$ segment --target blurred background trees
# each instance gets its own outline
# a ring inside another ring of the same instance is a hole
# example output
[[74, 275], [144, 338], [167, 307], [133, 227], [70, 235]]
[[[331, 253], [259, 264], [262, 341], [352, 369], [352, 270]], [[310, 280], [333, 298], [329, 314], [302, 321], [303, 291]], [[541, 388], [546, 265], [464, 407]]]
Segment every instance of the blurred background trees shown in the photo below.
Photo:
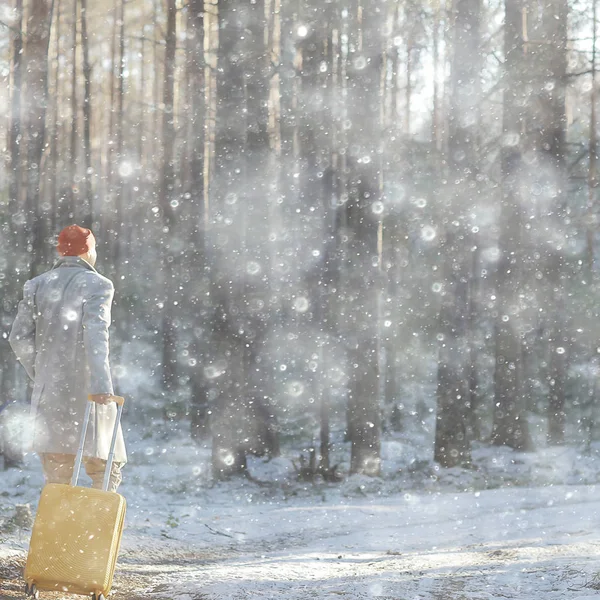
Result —
[[272, 456], [304, 449], [313, 472], [331, 476], [330, 451], [347, 447], [351, 472], [377, 476], [382, 471], [382, 444], [419, 431], [441, 466], [469, 465], [473, 443], [492, 443], [526, 451], [537, 444], [590, 443], [598, 437], [596, 418], [598, 361], [597, 274], [597, 0], [304, 0], [115, 0], [110, 6], [79, 0], [13, 0], [0, 13], [0, 104], [6, 117], [0, 123], [5, 158], [0, 168], [0, 288], [0, 405], [27, 400], [27, 382], [10, 353], [7, 338], [24, 280], [52, 266], [56, 233], [72, 221], [93, 227], [100, 244], [99, 269], [115, 280], [113, 367], [119, 389], [143, 408], [130, 416], [142, 425], [187, 432], [200, 444], [211, 445], [215, 477], [245, 472], [247, 455]]

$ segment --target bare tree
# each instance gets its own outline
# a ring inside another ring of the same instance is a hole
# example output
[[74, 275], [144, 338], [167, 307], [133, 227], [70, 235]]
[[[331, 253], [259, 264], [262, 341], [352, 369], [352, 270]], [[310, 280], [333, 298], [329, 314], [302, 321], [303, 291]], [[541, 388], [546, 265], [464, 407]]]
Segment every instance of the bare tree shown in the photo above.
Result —
[[526, 92], [523, 80], [526, 66], [524, 53], [523, 26], [524, 7], [522, 0], [505, 0], [503, 107], [503, 143], [501, 156], [502, 182], [502, 200], [500, 212], [499, 241], [500, 258], [497, 271], [497, 314], [495, 325], [494, 418], [492, 433], [492, 442], [497, 445], [506, 445], [516, 449], [525, 450], [530, 448], [531, 444], [523, 399], [521, 395], [520, 366], [521, 341], [517, 310], [522, 289], [520, 260], [523, 252], [521, 232], [524, 224], [523, 219], [520, 181], [522, 173], [521, 133], [524, 129], [524, 114], [522, 108]]
[[11, 58], [11, 109], [8, 147], [9, 153], [8, 157], [9, 199], [9, 214], [16, 215], [19, 209], [19, 197], [21, 165], [21, 160], [19, 140], [21, 133], [21, 97], [23, 37], [22, 33], [23, 19], [23, 0], [16, 0], [15, 12], [16, 20], [12, 31]]
[[[206, 252], [206, 239], [204, 209], [204, 174], [205, 128], [205, 59], [204, 55], [205, 27], [204, 0], [191, 0], [188, 4], [186, 62], [189, 105], [189, 133], [188, 144], [189, 194], [193, 224], [192, 235], [194, 242], [192, 249], [188, 254], [188, 260], [191, 277], [198, 283], [205, 280]], [[191, 377], [192, 393], [191, 398], [191, 427], [192, 437], [197, 440], [206, 439], [209, 430], [208, 423], [209, 410], [208, 391], [202, 370], [196, 368]], [[205, 287], [196, 288], [189, 299], [200, 318], [196, 328], [201, 327], [204, 316], [202, 309], [205, 297], [202, 293]], [[201, 342], [194, 333], [191, 346], [193, 356], [199, 355]]]
[[162, 380], [164, 393], [173, 394], [176, 388], [177, 366], [177, 339], [174, 321], [174, 314], [178, 283], [175, 279], [175, 268], [176, 252], [173, 246], [176, 233], [176, 216], [174, 208], [176, 200], [174, 160], [175, 136], [174, 94], [177, 8], [175, 0], [167, 0], [167, 17], [165, 67], [165, 80], [163, 98], [164, 109], [163, 114], [163, 157], [160, 193], [160, 199], [164, 225], [162, 244], [163, 258], [161, 268], [165, 287], [162, 318]]
[[56, 21], [55, 28], [55, 60], [54, 81], [52, 131], [50, 150], [51, 163], [50, 168], [51, 174], [50, 199], [51, 207], [50, 230], [54, 232], [58, 228], [59, 214], [62, 211], [62, 190], [59, 191], [58, 173], [59, 155], [59, 147], [61, 140], [60, 132], [61, 126], [60, 116], [61, 86], [61, 73], [62, 71], [60, 63], [61, 49], [61, 36], [62, 4], [61, 0], [57, 0], [55, 6]]
[[79, 116], [78, 97], [78, 71], [77, 66], [78, 44], [78, 7], [79, 3], [77, 0], [73, 0], [72, 3], [71, 60], [71, 87], [70, 98], [71, 112], [70, 133], [69, 188], [68, 201], [65, 212], [61, 221], [65, 224], [76, 220], [76, 208], [79, 202], [79, 188], [76, 182], [78, 175], [79, 146], [78, 127]]
[[[337, 333], [334, 327], [332, 290], [335, 286], [336, 274], [337, 210], [334, 186], [338, 176], [332, 164], [334, 136], [333, 101], [333, 69], [335, 60], [333, 34], [336, 14], [331, 5], [318, 11], [317, 6], [307, 5], [306, 10], [308, 18], [303, 25], [297, 25], [302, 30], [296, 36], [296, 67], [298, 75], [297, 120], [297, 138], [299, 172], [296, 203], [299, 208], [299, 217], [290, 226], [301, 231], [298, 235], [301, 244], [319, 248], [320, 259], [312, 270], [303, 279], [292, 283], [292, 288], [306, 288], [312, 290], [310, 315], [314, 324], [324, 335], [322, 340], [317, 338], [315, 352], [324, 370], [327, 351], [327, 338], [334, 338]], [[315, 382], [319, 427], [319, 444], [318, 465], [316, 453], [313, 474], [319, 473], [326, 478], [330, 477], [330, 402], [327, 383], [322, 373]], [[316, 213], [324, 225], [308, 237], [304, 229], [304, 212], [308, 206]], [[296, 248], [296, 254], [301, 254], [302, 248]]]
[[83, 190], [82, 197], [83, 201], [82, 206], [78, 212], [81, 222], [87, 227], [92, 227], [92, 158], [91, 135], [92, 111], [91, 84], [91, 67], [89, 55], [89, 46], [87, 20], [87, 0], [81, 0], [81, 8], [80, 12], [81, 24], [81, 40], [83, 55], [83, 68], [84, 86], [83, 109], [83, 139], [84, 159]]
[[113, 241], [112, 264], [115, 275], [118, 275], [121, 253], [121, 234], [123, 226], [124, 208], [125, 201], [124, 194], [123, 163], [125, 157], [123, 153], [124, 148], [125, 88], [125, 65], [126, 61], [125, 46], [125, 0], [121, 0], [118, 24], [119, 30], [119, 54], [117, 74], [116, 111], [115, 154], [115, 162], [110, 169], [116, 169], [115, 210], [112, 225]]
[[[189, 95], [189, 115], [191, 139], [191, 146], [189, 150], [190, 191], [192, 195], [193, 203], [197, 211], [201, 211], [203, 194], [203, 180], [204, 136], [205, 93], [204, 74], [205, 65], [204, 58], [204, 0], [191, 0], [188, 5], [187, 38], [186, 61]], [[201, 239], [196, 241], [201, 243], [197, 247], [202, 247]]]
[[6, 325], [10, 320], [19, 298], [21, 280], [19, 273], [16, 248], [20, 250], [25, 247], [24, 233], [25, 229], [24, 219], [25, 215], [20, 199], [21, 162], [23, 158], [20, 151], [20, 139], [22, 134], [21, 115], [22, 54], [23, 42], [23, 0], [16, 0], [15, 9], [15, 19], [11, 33], [11, 45], [10, 66], [11, 70], [10, 89], [10, 116], [7, 145], [8, 213], [11, 221], [8, 227], [3, 228], [3, 247], [7, 260], [5, 271], [11, 275], [0, 282], [0, 291], [4, 299], [0, 311], [3, 334], [0, 338], [0, 358], [3, 366], [0, 376], [0, 401], [3, 405], [9, 398], [14, 397], [14, 387], [17, 373], [7, 340]]
[[591, 70], [590, 117], [588, 147], [589, 158], [588, 179], [587, 225], [586, 232], [586, 263], [590, 280], [594, 277], [594, 245], [595, 225], [596, 197], [598, 186], [598, 146], [597, 123], [597, 22], [598, 0], [592, 0], [592, 47]]
[[105, 178], [107, 199], [106, 207], [101, 216], [102, 228], [107, 236], [105, 246], [107, 258], [107, 270], [113, 278], [117, 276], [120, 261], [121, 233], [123, 222], [124, 189], [123, 180], [124, 117], [125, 99], [125, 0], [115, 0], [112, 11], [113, 24], [111, 38], [111, 72], [109, 85], [110, 93], [108, 139], [109, 148], [108, 152]]
[[347, 160], [352, 161], [352, 173], [348, 182], [348, 201], [346, 207], [346, 225], [352, 233], [346, 255], [352, 259], [343, 276], [347, 278], [351, 331], [345, 328], [350, 374], [350, 385], [348, 405], [348, 436], [352, 444], [351, 461], [351, 472], [372, 475], [380, 474], [381, 414], [378, 343], [378, 304], [383, 282], [379, 249], [379, 214], [382, 200], [381, 173], [377, 157], [381, 139], [380, 102], [381, 71], [383, 50], [378, 33], [386, 16], [370, 3], [362, 3], [357, 6], [355, 33], [358, 42], [355, 53], [349, 57], [348, 106], [354, 127], [348, 135], [352, 150]]
[[46, 142], [46, 111], [48, 100], [48, 56], [53, 4], [52, 0], [32, 0], [29, 6], [29, 12], [27, 20], [27, 34], [24, 51], [27, 66], [24, 79], [26, 93], [23, 97], [23, 113], [26, 117], [27, 160], [26, 164], [27, 182], [25, 210], [30, 215], [36, 215], [28, 242], [32, 245], [31, 275], [36, 274], [48, 255], [46, 240], [48, 234], [47, 215], [41, 208], [40, 195], [40, 179], [42, 158]]
[[216, 80], [217, 106], [217, 127], [215, 143], [215, 171], [211, 195], [219, 203], [213, 202], [212, 212], [220, 217], [219, 221], [229, 223], [229, 231], [223, 231], [221, 250], [211, 261], [212, 268], [217, 259], [220, 269], [211, 268], [211, 293], [217, 311], [212, 334], [215, 341], [213, 348], [215, 359], [222, 361], [224, 370], [217, 383], [218, 393], [211, 429], [213, 437], [212, 454], [213, 474], [218, 478], [244, 473], [246, 469], [246, 450], [243, 443], [247, 426], [247, 383], [246, 313], [242, 305], [246, 288], [247, 274], [246, 264], [249, 259], [246, 254], [248, 204], [251, 200], [245, 181], [251, 167], [247, 157], [247, 93], [245, 75], [249, 57], [246, 53], [248, 49], [247, 34], [251, 20], [257, 16], [256, 4], [241, 6], [232, 0], [219, 0], [218, 7], [219, 30], [218, 57], [218, 68]]
[[449, 207], [444, 210], [446, 225], [443, 248], [443, 276], [445, 287], [440, 314], [440, 332], [443, 337], [439, 348], [436, 432], [434, 459], [445, 467], [451, 467], [470, 462], [470, 443], [468, 427], [470, 410], [469, 365], [472, 355], [470, 351], [469, 281], [471, 277], [472, 257], [471, 215], [477, 202], [478, 151], [478, 114], [480, 98], [480, 50], [481, 0], [457, 0], [455, 7], [454, 50], [451, 75], [448, 157], [450, 180], [454, 182]]
[[[586, 211], [586, 257], [585, 262], [588, 285], [594, 293], [597, 289], [597, 278], [595, 272], [595, 233], [598, 219], [597, 210], [598, 170], [597, 107], [597, 50], [598, 4], [597, 0], [592, 0], [592, 24], [591, 88], [590, 99], [590, 117], [588, 147], [589, 161], [587, 178], [588, 190], [588, 197]], [[586, 442], [588, 450], [591, 446], [596, 425], [595, 405], [597, 405], [598, 387], [597, 379], [591, 372], [584, 397], [582, 425], [586, 435]], [[596, 340], [591, 338], [589, 346], [589, 364], [595, 367], [596, 359]]]
[[433, 43], [432, 56], [434, 69], [433, 78], [432, 126], [432, 140], [437, 151], [442, 151], [442, 138], [441, 103], [442, 95], [440, 92], [440, 68], [441, 64], [440, 51], [440, 31], [442, 19], [442, 9], [440, 5], [440, 0], [434, 0], [433, 9], [433, 24], [432, 39]]
[[532, 275], [541, 271], [543, 288], [551, 302], [544, 312], [543, 324], [550, 358], [548, 418], [548, 440], [552, 445], [564, 442], [566, 378], [571, 345], [568, 332], [568, 289], [570, 280], [566, 247], [569, 239], [567, 197], [568, 176], [566, 162], [566, 102], [568, 22], [568, 0], [551, 0], [543, 9], [533, 3], [528, 12], [530, 29], [529, 60], [534, 78], [528, 114], [527, 141], [528, 152], [534, 155], [532, 179], [544, 190], [541, 198], [553, 207], [550, 211], [541, 207], [537, 211], [539, 216], [537, 234], [533, 241], [534, 247], [539, 248], [550, 227], [558, 239], [549, 246], [540, 260], [536, 259], [535, 251], [529, 251], [527, 258], [528, 272]]

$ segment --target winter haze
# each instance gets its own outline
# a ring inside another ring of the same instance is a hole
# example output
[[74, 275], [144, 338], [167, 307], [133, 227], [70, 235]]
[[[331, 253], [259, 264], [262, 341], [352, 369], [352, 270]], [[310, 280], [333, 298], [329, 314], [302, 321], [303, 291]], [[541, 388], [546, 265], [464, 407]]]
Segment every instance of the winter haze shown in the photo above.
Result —
[[129, 457], [121, 490], [130, 508], [112, 597], [192, 600], [333, 598], [407, 600], [600, 598], [597, 564], [600, 468], [599, 375], [597, 0], [105, 0], [6, 0], [0, 7], [0, 230], [0, 599], [24, 597], [21, 576], [43, 479], [39, 459], [21, 446], [30, 431], [30, 386], [7, 341], [25, 282], [53, 266], [57, 233], [71, 222], [92, 228], [98, 241], [98, 270], [115, 283], [110, 361], [116, 392], [126, 397], [123, 426]]

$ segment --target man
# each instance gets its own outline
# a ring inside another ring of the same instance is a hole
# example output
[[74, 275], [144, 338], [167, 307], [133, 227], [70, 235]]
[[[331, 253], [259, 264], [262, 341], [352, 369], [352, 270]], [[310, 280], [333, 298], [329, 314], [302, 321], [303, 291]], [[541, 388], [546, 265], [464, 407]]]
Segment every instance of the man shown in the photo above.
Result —
[[[31, 450], [39, 454], [47, 483], [70, 483], [79, 442], [83, 417], [89, 396], [93, 403], [84, 449], [84, 467], [95, 488], [101, 488], [117, 411], [116, 405], [112, 400], [113, 388], [109, 364], [109, 329], [114, 288], [111, 281], [98, 273], [94, 267], [97, 258], [95, 238], [89, 229], [71, 225], [60, 231], [57, 248], [60, 258], [51, 270], [27, 282], [9, 338], [13, 350], [34, 384], [31, 412], [33, 425]], [[122, 431], [119, 424], [114, 460], [108, 490], [116, 491], [121, 481], [121, 469], [127, 459]]]

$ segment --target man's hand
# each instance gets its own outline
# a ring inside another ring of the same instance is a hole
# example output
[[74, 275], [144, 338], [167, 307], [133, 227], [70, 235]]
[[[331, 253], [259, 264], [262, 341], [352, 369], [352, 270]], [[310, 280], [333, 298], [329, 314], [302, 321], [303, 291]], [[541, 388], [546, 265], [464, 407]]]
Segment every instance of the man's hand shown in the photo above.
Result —
[[110, 394], [95, 394], [89, 396], [89, 399], [94, 402], [102, 405], [106, 405], [112, 403], [110, 402], [114, 402], [114, 397]]

